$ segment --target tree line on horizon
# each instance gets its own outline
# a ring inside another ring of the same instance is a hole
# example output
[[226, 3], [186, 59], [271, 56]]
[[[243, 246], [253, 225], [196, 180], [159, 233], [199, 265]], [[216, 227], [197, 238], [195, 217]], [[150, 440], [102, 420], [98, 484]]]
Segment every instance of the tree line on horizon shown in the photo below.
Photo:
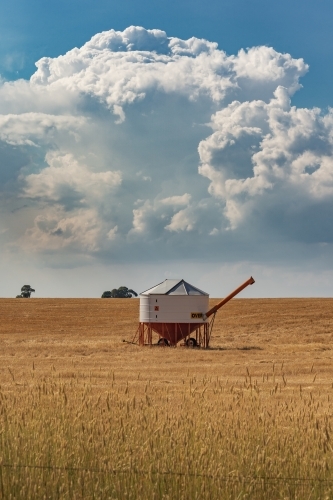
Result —
[[[133, 296], [137, 297], [138, 295], [135, 291], [124, 286], [121, 286], [117, 289], [112, 289], [111, 291], [107, 291], [103, 292], [101, 298], [132, 298]], [[29, 285], [23, 285], [21, 289], [21, 294], [17, 295], [16, 298], [29, 298], [31, 297], [31, 293], [36, 291]]]
[[135, 291], [124, 286], [121, 286], [117, 289], [113, 289], [110, 291], [106, 291], [102, 294], [101, 298], [132, 298], [133, 296], [137, 297], [138, 295]]

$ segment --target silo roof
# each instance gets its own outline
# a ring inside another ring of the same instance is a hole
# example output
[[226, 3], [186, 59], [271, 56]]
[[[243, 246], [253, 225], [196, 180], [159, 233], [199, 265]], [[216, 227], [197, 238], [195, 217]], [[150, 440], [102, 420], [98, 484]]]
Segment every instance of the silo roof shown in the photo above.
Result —
[[203, 295], [207, 296], [210, 295], [188, 283], [182, 279], [167, 279], [159, 284], [141, 293], [141, 295], [156, 295], [154, 294], [161, 295]]

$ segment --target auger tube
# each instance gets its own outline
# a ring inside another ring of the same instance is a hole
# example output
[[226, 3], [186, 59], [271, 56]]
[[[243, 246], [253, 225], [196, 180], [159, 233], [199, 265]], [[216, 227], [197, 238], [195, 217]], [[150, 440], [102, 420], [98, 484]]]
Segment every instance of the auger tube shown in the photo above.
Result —
[[234, 297], [238, 294], [249, 285], [251, 285], [255, 283], [255, 281], [252, 276], [251, 277], [225, 298], [220, 302], [208, 311], [205, 315], [205, 319], [209, 317], [213, 314], [217, 312], [217, 311]]

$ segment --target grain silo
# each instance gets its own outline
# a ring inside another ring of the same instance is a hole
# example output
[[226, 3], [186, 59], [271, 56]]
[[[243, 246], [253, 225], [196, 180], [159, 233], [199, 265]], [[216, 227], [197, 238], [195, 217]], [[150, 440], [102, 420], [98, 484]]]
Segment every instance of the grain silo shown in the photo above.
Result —
[[180, 340], [186, 338], [188, 343], [193, 343], [193, 338], [190, 342], [188, 337], [205, 323], [203, 316], [208, 309], [209, 299], [209, 295], [183, 280], [175, 279], [166, 279], [165, 281], [145, 291], [140, 294], [140, 324], [149, 328], [160, 335], [160, 344], [168, 344], [175, 345]]
[[210, 310], [209, 309], [209, 294], [188, 283], [182, 279], [168, 279], [145, 291], [140, 294], [140, 323], [133, 342], [138, 342], [140, 346], [153, 344], [153, 332], [159, 336], [157, 344], [162, 345], [176, 345], [179, 341], [184, 340], [185, 345], [193, 347], [197, 346], [208, 347], [216, 313], [218, 309], [225, 304], [247, 286], [255, 282], [252, 277]]

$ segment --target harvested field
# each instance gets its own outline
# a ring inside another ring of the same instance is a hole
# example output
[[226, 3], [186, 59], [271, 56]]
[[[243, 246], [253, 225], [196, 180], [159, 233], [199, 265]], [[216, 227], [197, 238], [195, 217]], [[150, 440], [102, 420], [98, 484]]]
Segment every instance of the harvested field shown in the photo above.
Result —
[[[0, 398], [0, 498], [154, 498], [158, 499], [253, 498], [333, 498], [333, 299], [234, 299], [217, 314], [210, 349], [162, 348], [142, 348], [121, 342], [133, 338], [138, 322], [138, 299], [1, 299], [0, 350], [1, 393]], [[212, 307], [218, 300], [211, 300]]]
[[[234, 299], [217, 314], [209, 350], [188, 350], [181, 348], [159, 351], [147, 348], [142, 349], [122, 342], [123, 338], [131, 341], [137, 328], [139, 300], [135, 299], [0, 299], [1, 320], [0, 329], [1, 380], [3, 389], [12, 379], [8, 367], [15, 373], [15, 377], [22, 382], [34, 364], [36, 373], [47, 371], [54, 366], [64, 378], [75, 363], [85, 373], [100, 371], [116, 372], [118, 380], [129, 380], [139, 372], [144, 379], [177, 383], [188, 370], [192, 375], [223, 376], [235, 381], [244, 377], [247, 366], [255, 377], [260, 377], [272, 369], [274, 363], [277, 367], [284, 363], [283, 371], [290, 384], [308, 384], [313, 378], [312, 374], [317, 373], [316, 386], [333, 383], [333, 299]], [[211, 300], [212, 307], [219, 300]]]

